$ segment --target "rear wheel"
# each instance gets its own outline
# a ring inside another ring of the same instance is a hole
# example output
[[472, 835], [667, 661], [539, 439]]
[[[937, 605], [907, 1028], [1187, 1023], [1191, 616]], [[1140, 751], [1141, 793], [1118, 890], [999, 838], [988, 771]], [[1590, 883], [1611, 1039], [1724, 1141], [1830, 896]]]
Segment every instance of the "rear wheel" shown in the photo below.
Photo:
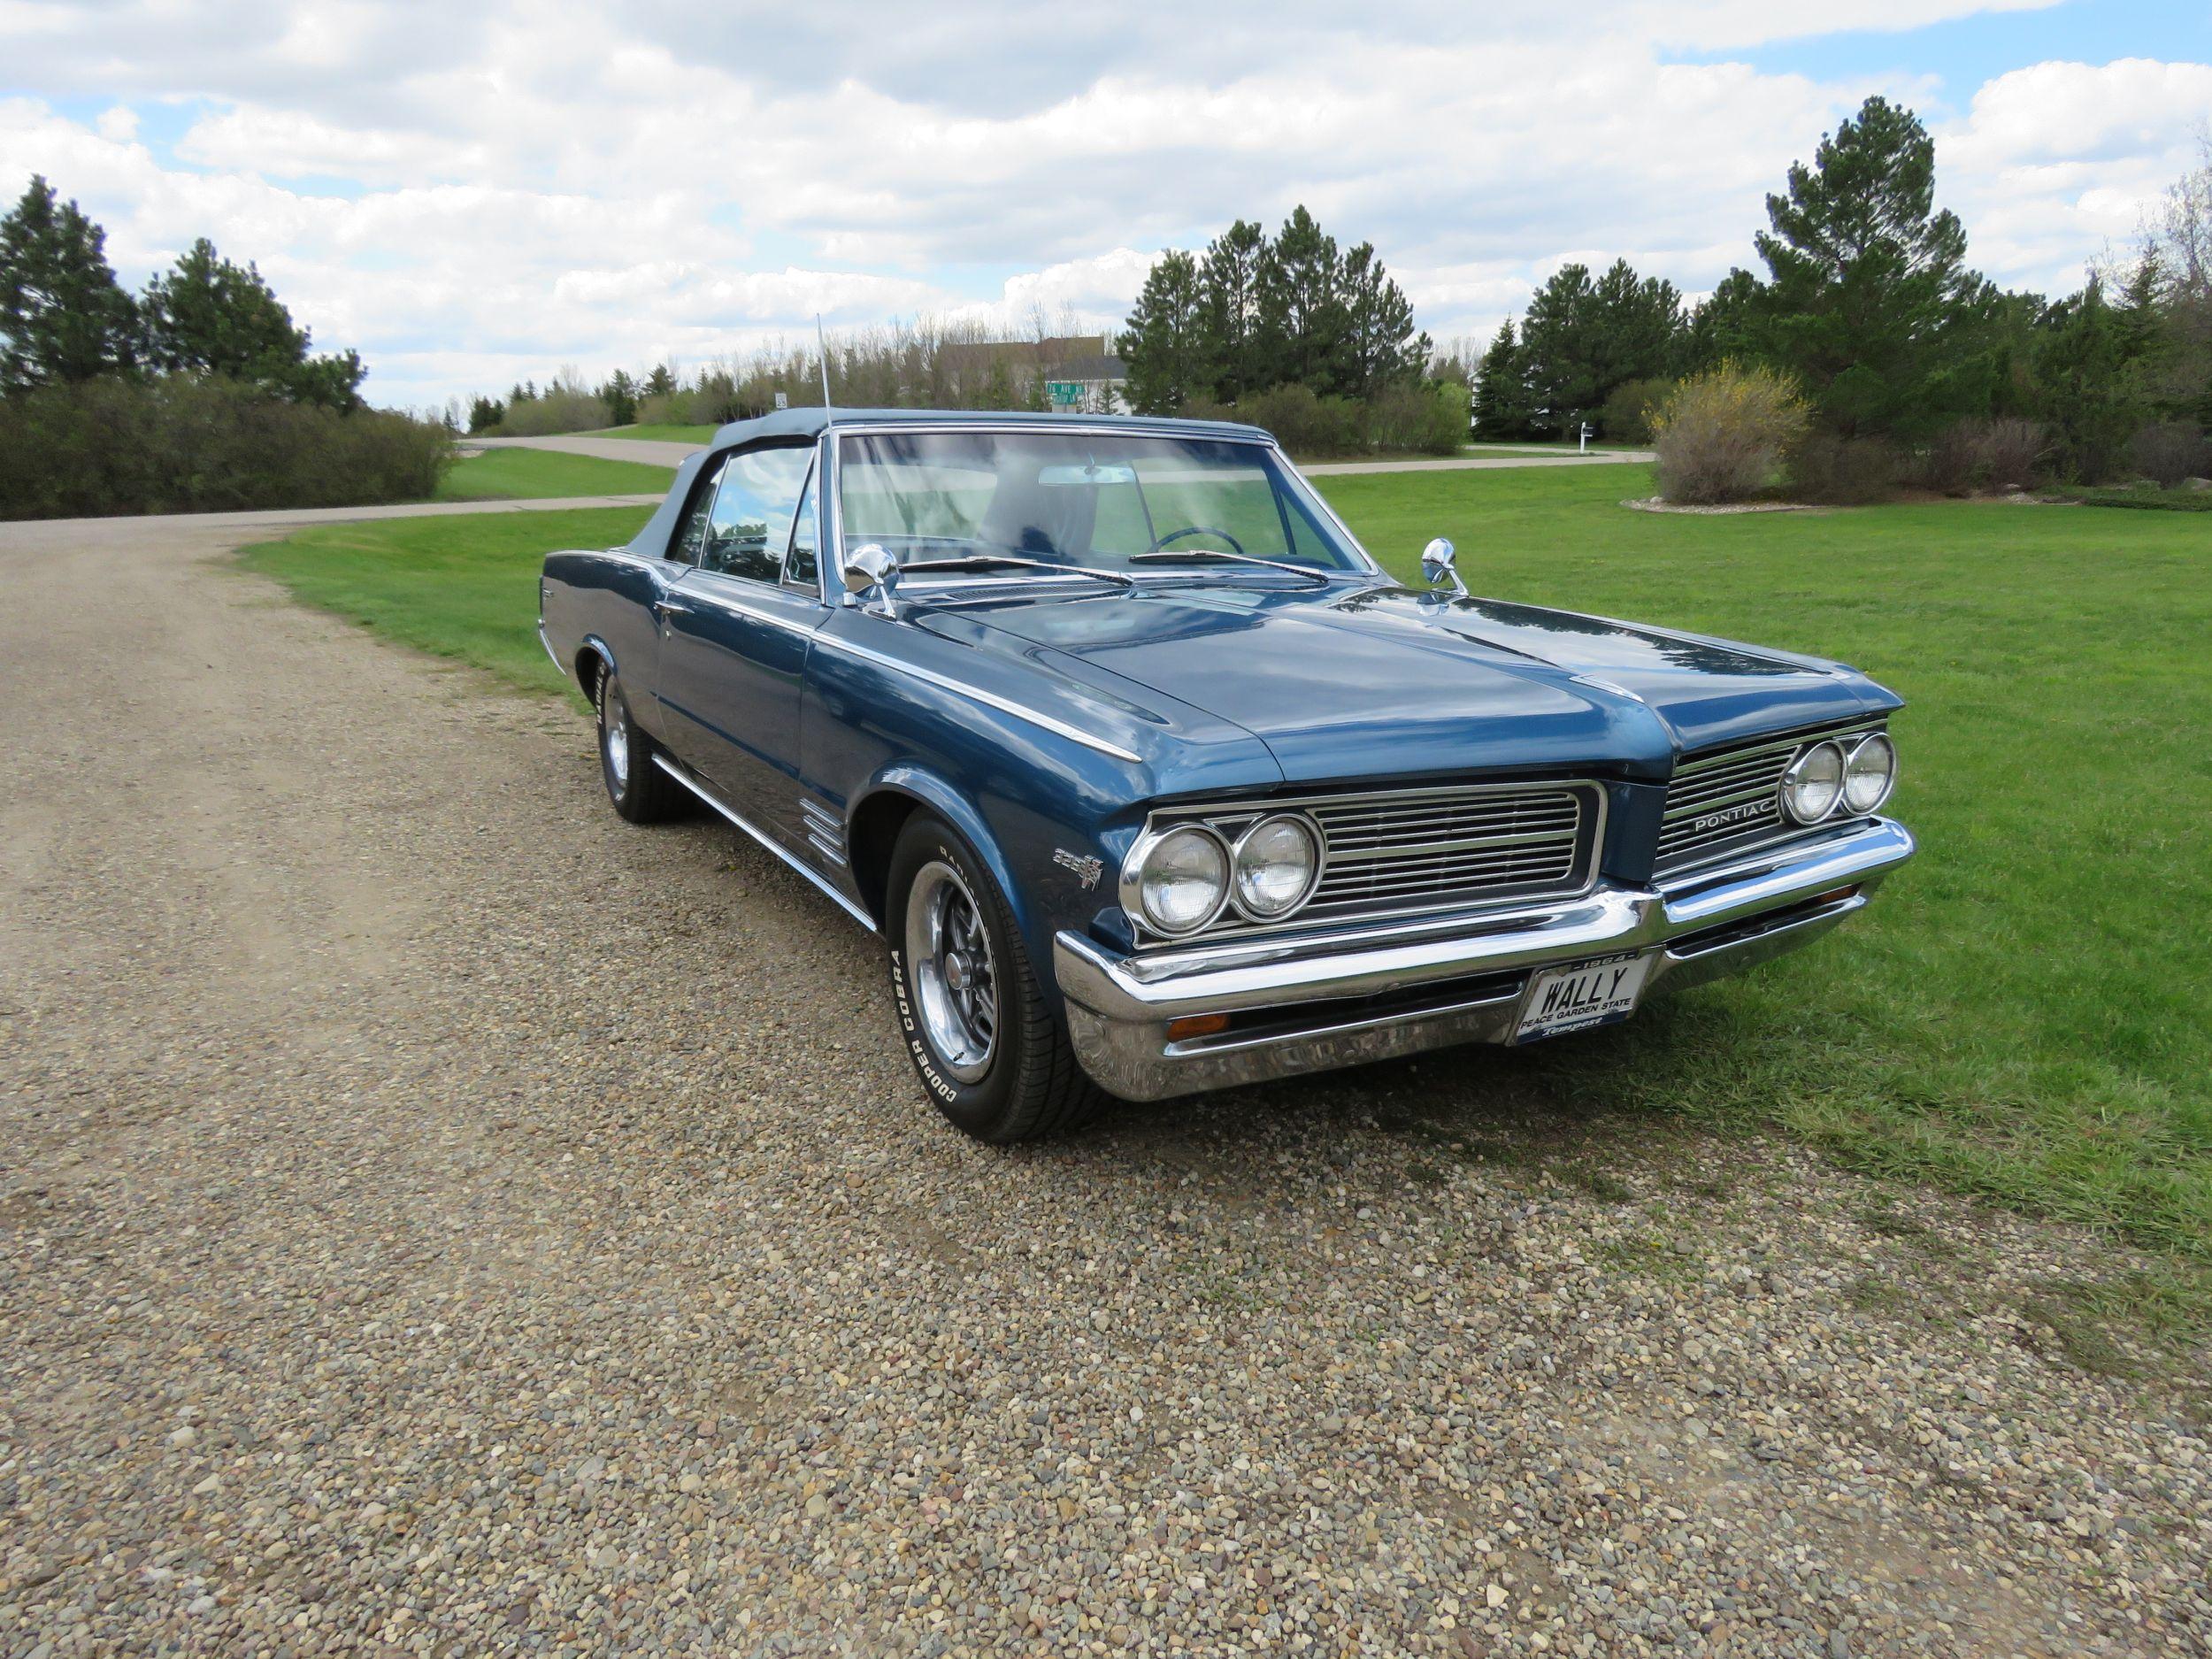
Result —
[[909, 1056], [931, 1098], [955, 1125], [979, 1140], [1001, 1144], [1045, 1135], [1080, 1121], [1102, 1098], [1083, 1073], [1038, 984], [1006, 904], [980, 861], [949, 826], [924, 814], [909, 822], [894, 849], [887, 886], [892, 974], [897, 1010]]
[[622, 686], [613, 670], [602, 667], [595, 688], [597, 740], [603, 780], [611, 803], [621, 817], [634, 823], [655, 823], [674, 816], [683, 804], [682, 789], [652, 761], [657, 746], [634, 725]]

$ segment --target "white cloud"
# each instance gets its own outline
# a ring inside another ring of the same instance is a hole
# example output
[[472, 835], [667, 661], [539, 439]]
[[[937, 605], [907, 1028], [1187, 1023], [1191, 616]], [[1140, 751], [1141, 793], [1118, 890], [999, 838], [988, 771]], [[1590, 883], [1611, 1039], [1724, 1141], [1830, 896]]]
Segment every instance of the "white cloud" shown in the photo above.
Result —
[[[1097, 13], [1002, 5], [918, 15], [903, 0], [856, 0], [831, 12], [637, 2], [621, 12], [496, 0], [472, 6], [284, 0], [127, 0], [97, 11], [0, 4], [0, 54], [18, 96], [0, 101], [0, 185], [40, 170], [108, 225], [111, 257], [134, 279], [204, 234], [234, 257], [256, 259], [322, 343], [361, 348], [380, 400], [418, 403], [577, 362], [590, 374], [672, 354], [693, 361], [760, 341], [924, 311], [1021, 328], [1071, 312], [1095, 326], [1118, 317], [1162, 246], [1198, 246], [1240, 213], [1271, 224], [1302, 200], [1340, 237], [1373, 240], [1439, 340], [1487, 331], [1560, 262], [1623, 256], [1696, 292], [1750, 256], [1765, 193], [1870, 90], [1941, 113], [1971, 92], [1919, 75], [1860, 81], [1667, 58], [1672, 49], [1731, 51], [1839, 29], [1896, 27], [2010, 6], [2001, 0], [1835, 0], [1817, 13], [1763, 0], [1593, 0], [1585, 5], [1418, 0], [1353, 13], [1319, 0], [1212, 8], [1195, 40], [1188, 6], [1148, 1]], [[2212, 66], [2141, 61], [2029, 65], [1992, 81], [1939, 128], [1940, 196], [1966, 218], [1975, 261], [2001, 281], [2062, 287], [2186, 164], [2188, 129], [2212, 104]]]

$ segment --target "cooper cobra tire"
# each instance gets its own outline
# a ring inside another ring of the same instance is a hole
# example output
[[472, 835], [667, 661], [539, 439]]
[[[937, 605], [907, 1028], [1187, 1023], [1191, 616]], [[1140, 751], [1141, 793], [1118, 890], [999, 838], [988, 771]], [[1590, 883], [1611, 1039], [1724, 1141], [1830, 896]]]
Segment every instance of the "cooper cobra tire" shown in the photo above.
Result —
[[612, 670], [602, 667], [594, 687], [597, 749], [607, 794], [618, 814], [630, 822], [642, 824], [662, 821], [676, 816], [686, 803], [683, 789], [653, 762], [657, 745], [634, 725], [621, 683]]
[[1084, 1073], [1034, 975], [1005, 902], [986, 868], [961, 837], [935, 817], [919, 813], [905, 826], [894, 849], [887, 880], [891, 978], [902, 1037], [925, 1091], [952, 1124], [980, 1141], [1004, 1144], [1048, 1135], [1073, 1125], [1097, 1108], [1103, 1097]]

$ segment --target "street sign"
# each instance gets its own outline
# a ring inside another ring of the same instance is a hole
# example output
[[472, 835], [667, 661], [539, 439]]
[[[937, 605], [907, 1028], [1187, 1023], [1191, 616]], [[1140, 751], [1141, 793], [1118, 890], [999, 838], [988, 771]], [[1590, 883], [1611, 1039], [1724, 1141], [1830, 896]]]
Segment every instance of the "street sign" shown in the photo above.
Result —
[[1080, 382], [1048, 381], [1047, 389], [1049, 401], [1057, 405], [1068, 405], [1081, 401], [1084, 388]]

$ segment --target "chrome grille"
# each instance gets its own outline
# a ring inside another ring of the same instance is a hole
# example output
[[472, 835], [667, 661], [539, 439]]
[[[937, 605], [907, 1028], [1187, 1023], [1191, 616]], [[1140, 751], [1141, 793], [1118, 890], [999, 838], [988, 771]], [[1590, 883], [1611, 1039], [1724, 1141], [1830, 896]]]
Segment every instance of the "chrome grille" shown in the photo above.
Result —
[[1883, 727], [1877, 720], [1847, 723], [1753, 741], [1686, 760], [1678, 765], [1668, 789], [1657, 854], [1656, 872], [1663, 876], [1720, 856], [1808, 832], [1782, 815], [1778, 797], [1780, 780], [1798, 754], [1822, 739], [1855, 737]]
[[[1594, 878], [1604, 813], [1602, 790], [1594, 783], [1578, 781], [1402, 791], [1268, 801], [1263, 807], [1198, 809], [1156, 814], [1155, 826], [1197, 818], [1211, 824], [1230, 841], [1257, 818], [1279, 810], [1301, 810], [1319, 827], [1324, 842], [1321, 876], [1309, 902], [1276, 928], [1446, 910], [1582, 892]], [[1202, 937], [1264, 931], [1229, 910]]]

